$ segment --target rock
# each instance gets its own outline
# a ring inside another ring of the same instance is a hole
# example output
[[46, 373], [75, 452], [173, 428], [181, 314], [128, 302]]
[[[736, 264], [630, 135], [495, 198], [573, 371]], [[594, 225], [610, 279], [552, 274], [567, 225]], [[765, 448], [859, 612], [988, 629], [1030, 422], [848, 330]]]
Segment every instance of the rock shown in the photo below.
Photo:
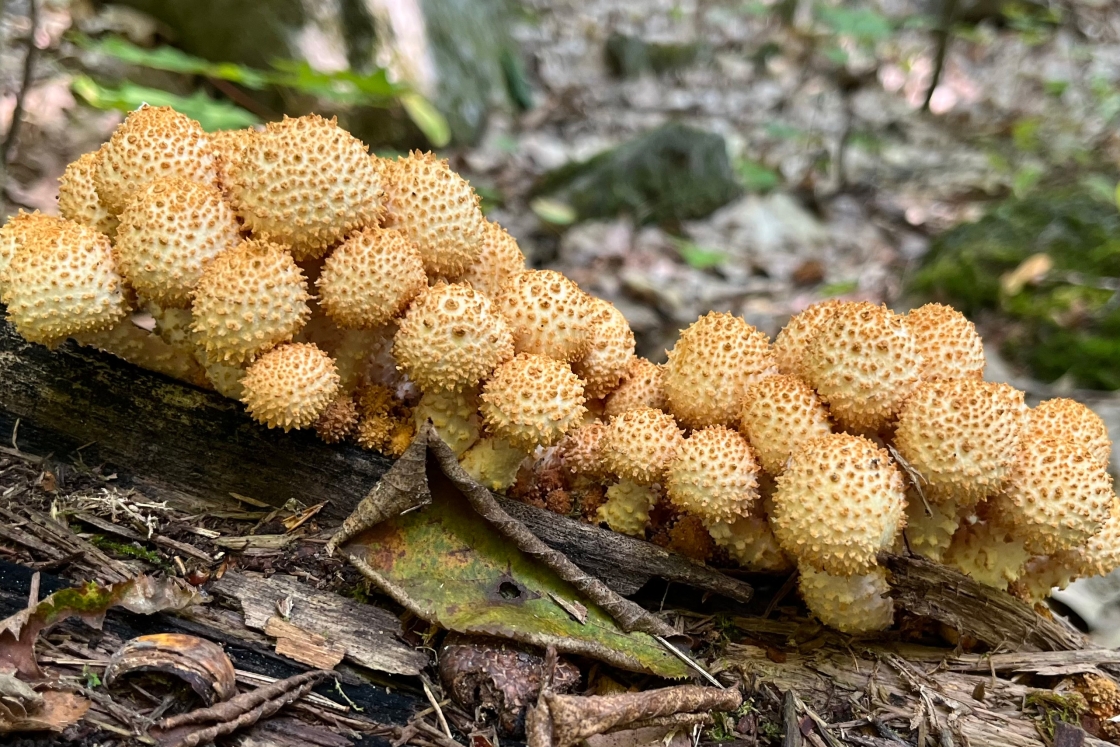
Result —
[[541, 177], [533, 191], [534, 195], [549, 194], [568, 202], [576, 211], [580, 220], [615, 217], [627, 213], [638, 223], [674, 224], [686, 220], [703, 218], [739, 196], [743, 190], [735, 178], [723, 136], [684, 125], [672, 123], [661, 126], [631, 141], [599, 154], [584, 162], [566, 165]]
[[661, 74], [685, 68], [698, 63], [710, 61], [712, 57], [712, 51], [709, 45], [701, 43], [659, 43], [647, 41], [637, 37], [614, 32], [607, 40], [605, 50], [607, 64], [612, 74], [622, 78], [636, 77], [644, 73]]
[[[474, 143], [480, 137], [490, 110], [506, 101], [506, 80], [525, 98], [524, 80], [512, 80], [522, 74], [505, 20], [508, 13], [498, 0], [342, 0], [334, 3], [323, 0], [120, 0], [124, 4], [151, 15], [173, 33], [175, 43], [185, 51], [213, 61], [229, 61], [267, 70], [275, 59], [303, 61], [322, 73], [349, 70], [359, 74], [375, 70], [388, 59], [393, 73], [429, 98], [446, 117], [455, 143]], [[401, 148], [426, 145], [421, 135], [402, 110], [367, 107], [348, 109], [328, 101], [282, 99], [277, 95], [255, 93], [266, 107], [295, 114], [302, 110], [339, 114], [341, 124], [373, 146]]]

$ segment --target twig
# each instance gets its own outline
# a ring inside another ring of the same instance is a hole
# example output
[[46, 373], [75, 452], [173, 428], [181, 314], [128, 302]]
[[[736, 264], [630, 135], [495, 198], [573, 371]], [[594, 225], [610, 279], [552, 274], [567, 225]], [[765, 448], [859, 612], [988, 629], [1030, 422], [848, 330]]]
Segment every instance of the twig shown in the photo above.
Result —
[[671, 653], [691, 668], [698, 672], [701, 676], [714, 686], [721, 689], [726, 687], [696, 662], [682, 652], [661, 635], [652, 636], [657, 640]]
[[421, 676], [421, 683], [425, 694], [434, 711], [440, 725], [447, 738], [455, 741], [442, 710], [429, 685], [427, 678]]
[[956, 12], [957, 0], [942, 0], [943, 4], [939, 27], [936, 31], [937, 41], [937, 48], [934, 71], [922, 106], [922, 111], [929, 111], [932, 98], [941, 78], [951, 35], [951, 25]]
[[333, 675], [332, 671], [314, 670], [272, 683], [238, 695], [224, 702], [167, 718], [157, 725], [159, 729], [166, 731], [180, 726], [204, 723], [210, 721], [228, 721], [238, 719], [247, 712], [257, 710], [276, 700], [282, 700], [288, 694], [306, 687], [305, 692], [320, 681]]
[[[37, 0], [28, 0], [28, 15], [30, 24], [27, 54], [25, 55], [21, 82], [16, 98], [9, 130], [0, 149], [0, 162], [5, 168], [8, 164], [11, 151], [18, 137], [22, 122], [25, 98], [31, 86], [36, 55], [38, 50], [35, 42], [35, 38], [38, 27], [38, 11]], [[13, 432], [13, 445], [16, 438]]]

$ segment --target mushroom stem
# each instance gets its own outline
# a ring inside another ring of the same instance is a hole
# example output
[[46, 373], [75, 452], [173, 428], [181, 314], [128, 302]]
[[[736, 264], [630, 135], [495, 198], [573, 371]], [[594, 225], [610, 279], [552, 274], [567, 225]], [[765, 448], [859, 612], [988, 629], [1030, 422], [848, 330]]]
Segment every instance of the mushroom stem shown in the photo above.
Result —
[[473, 479], [492, 490], [503, 491], [514, 485], [521, 464], [529, 453], [511, 445], [507, 440], [495, 437], [488, 437], [480, 440], [460, 456], [460, 464]]

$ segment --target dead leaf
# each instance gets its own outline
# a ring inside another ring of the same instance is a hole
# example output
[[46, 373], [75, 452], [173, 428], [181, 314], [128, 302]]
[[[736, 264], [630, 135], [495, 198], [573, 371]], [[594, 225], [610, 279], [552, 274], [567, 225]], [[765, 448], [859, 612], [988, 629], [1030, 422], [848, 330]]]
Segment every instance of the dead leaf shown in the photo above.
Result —
[[34, 647], [40, 631], [71, 617], [78, 617], [93, 627], [100, 628], [105, 612], [112, 607], [122, 607], [137, 614], [150, 614], [167, 610], [181, 610], [200, 602], [203, 598], [180, 578], [157, 579], [144, 575], [106, 587], [90, 582], [82, 586], [56, 592], [31, 608], [23, 610], [0, 622], [0, 671], [11, 673], [15, 672], [29, 678], [41, 678], [42, 674], [35, 660]]
[[1030, 256], [1024, 260], [1013, 270], [1001, 276], [1001, 286], [1004, 293], [1008, 296], [1014, 296], [1021, 292], [1026, 285], [1036, 285], [1043, 280], [1053, 267], [1053, 259], [1045, 253], [1038, 253]]
[[34, 713], [12, 719], [0, 715], [0, 733], [12, 733], [38, 731], [51, 731], [60, 732], [83, 717], [92, 704], [77, 694], [67, 692], [47, 691], [42, 694], [42, 706]]

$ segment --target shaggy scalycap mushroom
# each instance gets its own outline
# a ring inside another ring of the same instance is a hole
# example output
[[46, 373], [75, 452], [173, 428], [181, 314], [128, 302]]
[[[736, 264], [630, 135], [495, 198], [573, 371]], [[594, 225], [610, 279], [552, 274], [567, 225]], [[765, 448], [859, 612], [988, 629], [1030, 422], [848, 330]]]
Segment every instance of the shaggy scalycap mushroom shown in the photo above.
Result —
[[986, 585], [1003, 589], [1011, 582], [1017, 580], [1030, 556], [1022, 542], [1014, 538], [1004, 529], [989, 522], [979, 521], [962, 521], [949, 546], [942, 555], [942, 562]]
[[634, 358], [635, 338], [627, 320], [614, 305], [601, 299], [590, 297], [591, 311], [589, 336], [590, 344], [585, 354], [572, 363], [573, 371], [584, 380], [588, 399], [600, 399], [615, 389]]
[[675, 457], [684, 440], [681, 431], [672, 416], [659, 410], [646, 408], [631, 411], [613, 418], [609, 424], [602, 444], [604, 465], [609, 472], [621, 478], [640, 484], [648, 484], [661, 481], [668, 466]]
[[746, 439], [733, 430], [723, 426], [712, 426], [694, 432], [682, 442], [666, 470], [665, 483], [666, 492], [672, 504], [681, 510], [697, 517], [706, 525], [722, 522], [731, 522], [748, 514], [752, 506], [758, 499], [758, 465]]
[[1024, 429], [1024, 437], [1044, 437], [1073, 440], [1084, 445], [1098, 463], [1107, 468], [1112, 449], [1107, 427], [1102, 419], [1093, 411], [1082, 403], [1066, 398], [1054, 398], [1040, 403], [1029, 411]]
[[562, 465], [571, 473], [597, 479], [602, 478], [607, 474], [603, 460], [603, 440], [607, 431], [607, 425], [600, 422], [593, 422], [582, 425], [568, 433], [560, 444]]
[[644, 358], [635, 357], [630, 360], [620, 380], [619, 384], [604, 401], [604, 416], [608, 418], [639, 408], [647, 408], [667, 410], [668, 406], [666, 401], [664, 387], [664, 369]]
[[649, 522], [650, 511], [658, 501], [659, 495], [655, 488], [647, 485], [640, 485], [628, 480], [624, 480], [609, 487], [606, 492], [606, 500], [597, 510], [596, 518], [598, 522], [607, 524], [613, 531], [631, 536], [643, 537]]
[[831, 432], [831, 423], [828, 411], [812, 389], [800, 379], [785, 374], [766, 378], [750, 386], [746, 392], [738, 425], [740, 430], [749, 440], [763, 469], [772, 476], [780, 475], [791, 455], [800, 445]]
[[950, 500], [936, 503], [925, 500], [912, 488], [907, 491], [906, 526], [903, 534], [896, 543], [896, 552], [902, 553], [905, 549], [936, 561], [941, 561], [961, 523], [961, 511], [956, 502]]
[[510, 277], [501, 287], [496, 304], [511, 327], [516, 351], [544, 355], [566, 363], [577, 360], [587, 352], [591, 343], [590, 326], [596, 310], [593, 300], [572, 281], [559, 272], [551, 270], [530, 270]]
[[810, 611], [825, 624], [839, 631], [851, 634], [869, 633], [888, 629], [893, 622], [893, 602], [889, 595], [890, 590], [884, 569], [876, 567], [866, 574], [843, 576], [832, 575], [810, 568], [802, 567], [797, 583], [803, 600]]
[[742, 401], [750, 385], [777, 372], [771, 347], [767, 336], [739, 317], [719, 312], [710, 312], [685, 329], [668, 355], [664, 379], [665, 392], [670, 410], [681, 424], [690, 428], [701, 428], [708, 425], [737, 425]]
[[286, 431], [314, 425], [335, 399], [339, 388], [339, 376], [331, 358], [314, 344], [290, 343], [273, 348], [249, 366], [242, 380], [242, 401], [253, 418], [271, 428], [281, 428]]
[[440, 283], [422, 292], [412, 303], [402, 320], [395, 338], [394, 355], [403, 371], [422, 389], [462, 390], [476, 385], [490, 374], [496, 366], [509, 360], [514, 355], [512, 339], [506, 322], [484, 295], [466, 285]]
[[495, 222], [484, 220], [481, 237], [479, 255], [461, 276], [460, 282], [468, 284], [492, 298], [496, 297], [505, 281], [512, 276], [525, 271], [525, 258], [516, 241], [505, 229]]
[[483, 388], [481, 410], [487, 429], [494, 435], [526, 451], [538, 445], [547, 446], [559, 440], [563, 435], [581, 422], [585, 409], [583, 384], [567, 365], [543, 356], [520, 353], [508, 362], [498, 366]]
[[115, 234], [118, 220], [107, 208], [97, 193], [94, 177], [108, 144], [103, 144], [99, 150], [84, 154], [68, 165], [59, 181], [58, 205], [61, 217], [89, 227], [112, 238]]
[[708, 530], [716, 545], [725, 549], [733, 561], [746, 570], [763, 573], [778, 573], [792, 571], [796, 565], [782, 549], [773, 532], [765, 513], [755, 510], [749, 515], [730, 522], [718, 522], [709, 526]]
[[338, 126], [335, 119], [328, 120], [313, 114], [269, 123], [264, 130], [248, 138], [238, 160], [231, 164], [228, 191], [232, 205], [257, 237], [290, 246], [295, 259], [320, 257], [352, 231], [376, 223], [381, 213], [381, 183], [364, 143]]
[[41, 242], [50, 242], [66, 224], [63, 219], [43, 214], [38, 211], [28, 213], [21, 210], [16, 214], [10, 217], [0, 229], [0, 294], [5, 290], [5, 272], [17, 251], [26, 244], [37, 245]]
[[777, 479], [777, 488], [772, 499], [771, 523], [782, 548], [800, 563], [836, 575], [866, 574], [875, 564], [877, 554], [891, 546], [904, 521], [905, 491], [902, 475], [886, 451], [865, 438], [846, 434], [832, 434], [810, 441], [794, 453], [787, 467]]
[[791, 317], [789, 321], [777, 335], [773, 344], [773, 350], [777, 367], [781, 373], [793, 376], [803, 376], [803, 360], [808, 347], [823, 325], [828, 320], [838, 307], [848, 302], [832, 299], [815, 303]]
[[916, 342], [902, 318], [884, 306], [863, 302], [838, 305], [824, 322], [807, 349], [802, 363], [804, 378], [829, 406], [832, 416], [841, 426], [862, 431], [873, 431], [889, 423], [919, 381], [921, 359]]
[[419, 252], [403, 233], [393, 229], [368, 227], [352, 234], [327, 257], [317, 283], [320, 296], [319, 302], [326, 314], [339, 326], [353, 328], [373, 328], [387, 323], [402, 312], [414, 297], [427, 288], [427, 279]]
[[984, 347], [974, 324], [958, 311], [942, 304], [930, 303], [912, 310], [905, 315], [906, 325], [915, 339], [921, 359], [920, 375], [923, 380], [944, 379], [982, 379], [985, 365]]

